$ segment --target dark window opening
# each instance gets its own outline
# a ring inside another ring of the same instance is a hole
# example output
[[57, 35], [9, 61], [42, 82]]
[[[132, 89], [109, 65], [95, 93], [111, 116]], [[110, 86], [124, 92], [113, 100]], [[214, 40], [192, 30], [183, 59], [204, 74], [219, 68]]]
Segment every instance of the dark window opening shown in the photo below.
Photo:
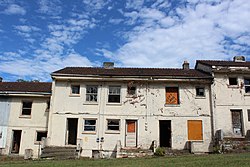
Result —
[[197, 87], [196, 90], [196, 96], [199, 96], [204, 97], [205, 95], [205, 89], [200, 87]]
[[45, 138], [47, 138], [47, 131], [43, 132], [37, 132], [36, 142], [37, 141], [42, 141], [43, 136]]
[[250, 110], [246, 110], [248, 111], [248, 120], [250, 123]]
[[120, 88], [121, 90], [120, 86], [110, 86], [109, 89], [108, 102], [113, 103], [120, 103]]
[[230, 77], [229, 80], [229, 85], [238, 85], [238, 83], [237, 78], [233, 77]]
[[30, 101], [23, 101], [22, 110], [22, 115], [31, 115], [32, 106], [32, 102]]
[[245, 79], [247, 78], [244, 79], [245, 91], [246, 93], [250, 93], [250, 79]]
[[96, 129], [96, 120], [85, 120], [84, 127], [84, 131], [95, 131]]
[[107, 130], [114, 130], [119, 131], [120, 129], [120, 120], [107, 120]]
[[127, 91], [128, 95], [135, 95], [136, 93], [136, 87], [134, 86], [128, 86]]
[[80, 94], [80, 85], [72, 85], [71, 88], [71, 94]]

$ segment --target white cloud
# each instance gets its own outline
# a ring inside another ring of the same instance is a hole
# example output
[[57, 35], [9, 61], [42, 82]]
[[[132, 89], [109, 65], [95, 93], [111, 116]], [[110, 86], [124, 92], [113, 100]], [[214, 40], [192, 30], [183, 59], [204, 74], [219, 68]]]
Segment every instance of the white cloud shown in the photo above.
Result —
[[16, 30], [17, 34], [24, 38], [24, 40], [25, 40], [31, 43], [35, 42], [35, 39], [31, 36], [34, 36], [34, 33], [38, 32], [39, 30], [40, 32], [40, 29], [34, 26], [22, 25], [18, 25], [20, 26], [14, 26], [15, 30]]
[[61, 2], [58, 0], [40, 0], [38, 1], [39, 7], [38, 13], [39, 12], [45, 14], [54, 16], [59, 15], [62, 11]]
[[[161, 10], [159, 6], [164, 2], [159, 0], [158, 3], [149, 7], [142, 7], [139, 11], [122, 12], [127, 19], [127, 23], [135, 25], [133, 29], [127, 32], [124, 36], [127, 42], [114, 52], [103, 49], [98, 50], [103, 53], [105, 57], [109, 57], [113, 60], [121, 63], [125, 66], [140, 66], [163, 67], [181, 67], [181, 63], [185, 60], [189, 60], [192, 66], [197, 59], [227, 59], [240, 53], [241, 54], [247, 51], [250, 46], [248, 41], [250, 36], [250, 20], [248, 19], [250, 16], [250, 3], [245, 3], [244, 0], [240, 0], [230, 1], [232, 0], [218, 1], [193, 1], [191, 2], [196, 3], [194, 8], [193, 4], [177, 7], [176, 10], [170, 11], [168, 15]], [[232, 45], [226, 38], [230, 39], [237, 44]]]
[[144, 0], [127, 0], [126, 3], [126, 8], [131, 9], [139, 9], [143, 6]]
[[26, 13], [26, 10], [22, 7], [16, 4], [12, 4], [8, 5], [8, 6], [3, 12], [4, 14], [11, 15], [17, 14], [18, 16], [18, 14], [23, 15], [27, 14]]

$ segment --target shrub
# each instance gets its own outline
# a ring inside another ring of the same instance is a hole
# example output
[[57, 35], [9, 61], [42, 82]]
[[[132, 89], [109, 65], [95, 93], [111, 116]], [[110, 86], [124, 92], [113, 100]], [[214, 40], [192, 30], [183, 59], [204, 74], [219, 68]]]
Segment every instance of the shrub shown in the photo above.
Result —
[[164, 156], [165, 154], [165, 149], [161, 147], [158, 147], [155, 152], [155, 155], [158, 156]]

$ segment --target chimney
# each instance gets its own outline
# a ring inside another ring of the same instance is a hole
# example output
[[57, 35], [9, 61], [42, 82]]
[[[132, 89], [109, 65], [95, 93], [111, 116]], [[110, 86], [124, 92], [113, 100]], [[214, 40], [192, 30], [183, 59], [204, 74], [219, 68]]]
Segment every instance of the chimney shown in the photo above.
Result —
[[244, 56], [234, 56], [233, 59], [234, 62], [246, 62], [246, 61]]
[[184, 70], [189, 70], [189, 65], [188, 61], [184, 61], [183, 65], [182, 66]]
[[0, 82], [2, 82], [3, 78], [1, 76], [0, 78]]
[[103, 68], [106, 69], [114, 69], [114, 62], [104, 62], [103, 64]]

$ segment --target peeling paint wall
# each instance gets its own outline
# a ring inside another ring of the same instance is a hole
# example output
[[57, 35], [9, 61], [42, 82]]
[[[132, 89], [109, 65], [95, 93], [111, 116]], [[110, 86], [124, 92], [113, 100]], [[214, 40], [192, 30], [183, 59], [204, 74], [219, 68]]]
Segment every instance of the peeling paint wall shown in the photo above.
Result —
[[[52, 111], [50, 117], [49, 133], [50, 145], [55, 146], [64, 146], [66, 139], [66, 126], [67, 118], [78, 118], [78, 133], [77, 138], [82, 144], [83, 151], [81, 156], [92, 156], [92, 150], [98, 150], [102, 149], [111, 151], [116, 149], [116, 144], [119, 139], [123, 148], [125, 145], [126, 120], [137, 120], [137, 146], [141, 148], [149, 148], [153, 140], [156, 140], [159, 146], [159, 120], [171, 120], [172, 132], [172, 149], [186, 149], [188, 140], [187, 133], [187, 120], [202, 120], [203, 126], [203, 140], [199, 146], [201, 151], [208, 152], [210, 148], [211, 136], [211, 116], [209, 90], [209, 84], [207, 83], [168, 82], [154, 82], [138, 81], [133, 83], [138, 88], [135, 96], [127, 95], [128, 81], [120, 82], [115, 81], [111, 82], [80, 81], [76, 82], [58, 81], [57, 79], [52, 88], [53, 93], [52, 102]], [[166, 86], [179, 86], [179, 91], [180, 105], [166, 105], [165, 90]], [[111, 85], [121, 85], [121, 103], [117, 104], [108, 104], [108, 87]], [[94, 103], [86, 102], [86, 85], [98, 85], [98, 102]], [[87, 118], [97, 119], [96, 132], [83, 132], [84, 120]], [[120, 119], [120, 131], [112, 132], [107, 130], [107, 119]], [[70, 95], [71, 84], [80, 84], [80, 96]], [[205, 97], [196, 97], [195, 87], [202, 84], [205, 88]], [[103, 137], [103, 142], [97, 142], [97, 138], [101, 139]]]
[[0, 119], [1, 117], [0, 122], [0, 146], [1, 152], [0, 154], [4, 154], [4, 150], [2, 149], [6, 148], [7, 136], [7, 129], [9, 118], [10, 110], [10, 106], [9, 99], [6, 97], [0, 97]]

